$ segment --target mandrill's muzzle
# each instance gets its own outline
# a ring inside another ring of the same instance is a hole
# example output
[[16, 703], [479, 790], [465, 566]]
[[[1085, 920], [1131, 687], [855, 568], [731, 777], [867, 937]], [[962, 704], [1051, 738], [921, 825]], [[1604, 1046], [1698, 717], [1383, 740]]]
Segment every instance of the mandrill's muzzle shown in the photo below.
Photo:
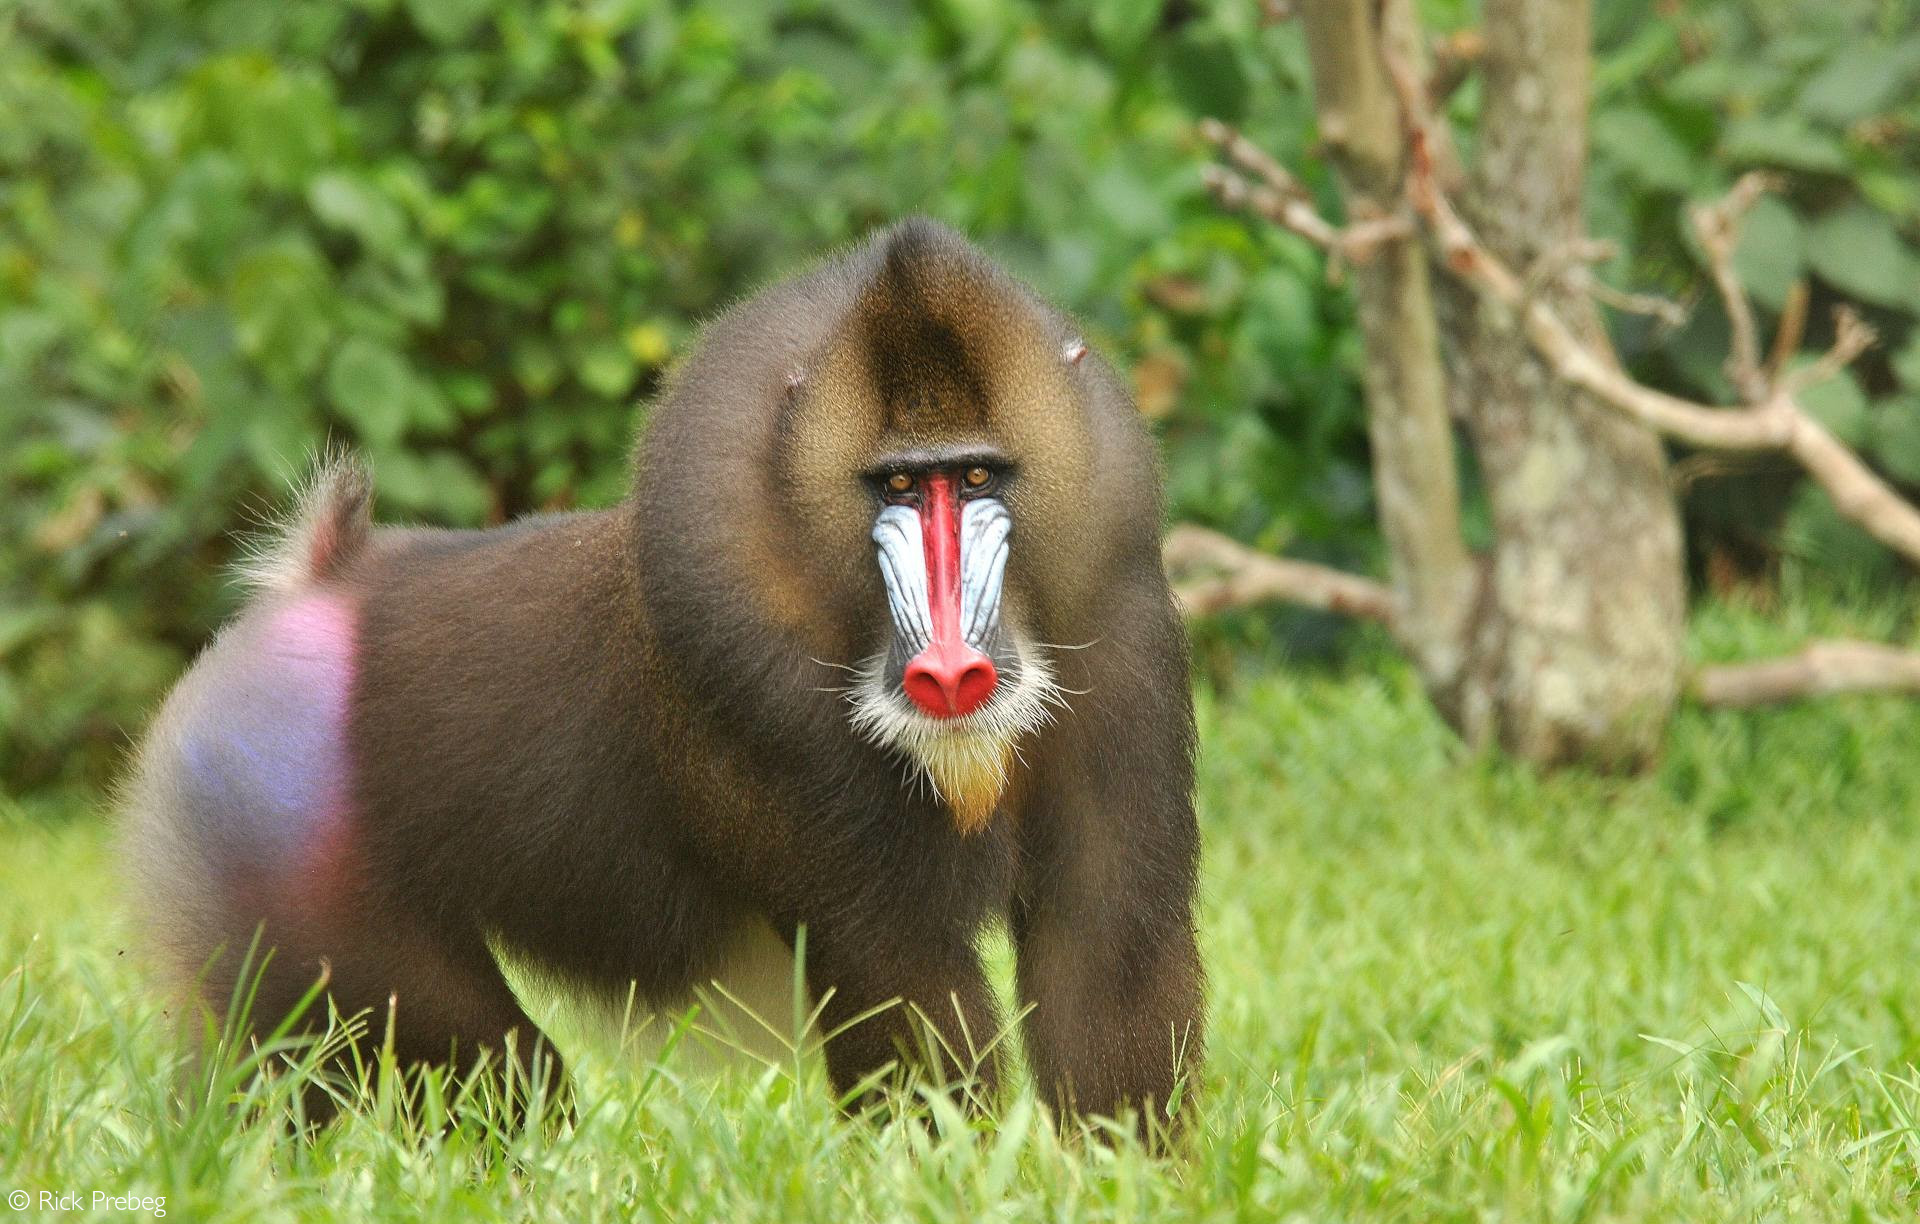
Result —
[[999, 678], [988, 647], [997, 629], [1012, 517], [998, 499], [979, 495], [960, 501], [953, 476], [934, 472], [920, 481], [918, 505], [890, 504], [878, 515], [873, 532], [895, 630], [910, 656], [900, 681], [905, 694], [923, 713], [936, 718], [955, 718], [975, 712], [991, 698]]

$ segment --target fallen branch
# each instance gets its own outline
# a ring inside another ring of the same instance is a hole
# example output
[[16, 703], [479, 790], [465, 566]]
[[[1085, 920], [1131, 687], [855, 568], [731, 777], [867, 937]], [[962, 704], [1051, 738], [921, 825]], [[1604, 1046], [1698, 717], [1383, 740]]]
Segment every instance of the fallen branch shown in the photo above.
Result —
[[1169, 572], [1181, 578], [1174, 587], [1184, 615], [1194, 617], [1265, 602], [1287, 602], [1315, 609], [1391, 624], [1393, 619], [1393, 598], [1386, 585], [1327, 566], [1275, 557], [1252, 549], [1218, 532], [1190, 524], [1178, 524], [1169, 531], [1162, 554]]
[[1889, 693], [1920, 695], [1920, 653], [1875, 643], [1841, 640], [1813, 641], [1792, 656], [1756, 662], [1709, 666], [1698, 669], [1689, 680], [1688, 693], [1700, 705], [1719, 708], [1738, 708], [1846, 693]]

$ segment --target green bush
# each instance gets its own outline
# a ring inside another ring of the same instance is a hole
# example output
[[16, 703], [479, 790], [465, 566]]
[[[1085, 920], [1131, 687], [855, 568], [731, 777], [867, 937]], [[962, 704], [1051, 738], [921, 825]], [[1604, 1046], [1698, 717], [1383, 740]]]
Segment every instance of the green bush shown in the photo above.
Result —
[[[1084, 312], [1093, 334], [1155, 375], [1149, 406], [1164, 414], [1187, 384], [1181, 494], [1187, 508], [1253, 531], [1286, 506], [1312, 507], [1324, 535], [1354, 535], [1367, 511], [1343, 305], [1314, 291], [1318, 263], [1299, 249], [1280, 262], [1198, 191], [1187, 104], [1288, 116], [1296, 153], [1309, 123], [1290, 56], [1232, 12], [1162, 26], [1158, 5], [1085, 4], [1069, 13], [1019, 3], [746, 5], [643, 2], [26, 0], [0, 41], [0, 102], [15, 119], [0, 136], [0, 412], [5, 412], [0, 505], [0, 776], [16, 787], [97, 776], [111, 764], [157, 691], [234, 600], [223, 570], [244, 515], [274, 506], [322, 439], [346, 441], [371, 455], [385, 514], [460, 525], [495, 521], [533, 508], [604, 504], [621, 492], [635, 409], [704, 315], [761, 281], [907, 211], [929, 211], [975, 232], [1020, 271]], [[1331, 517], [1297, 490], [1344, 448], [1346, 499]], [[1325, 426], [1278, 429], [1243, 411], [1248, 401], [1284, 403]]]
[[[387, 517], [476, 525], [538, 508], [604, 504], [620, 495], [635, 412], [705, 315], [759, 283], [904, 212], [923, 211], [957, 224], [1086, 321], [1090, 334], [1134, 370], [1144, 410], [1163, 424], [1175, 510], [1265, 544], [1366, 567], [1376, 554], [1350, 309], [1304, 242], [1220, 213], [1199, 188], [1193, 119], [1209, 113], [1243, 124], [1325, 198], [1299, 33], [1241, 0], [814, 0], [810, 3], [594, 0], [14, 0], [0, 24], [0, 470], [0, 786], [13, 790], [95, 780], [110, 770], [157, 694], [235, 600], [225, 573], [237, 532], [281, 503], [312, 449], [332, 438], [370, 455]], [[1724, 0], [1698, 14], [1605, 4], [1595, 130], [1594, 228], [1624, 242], [1619, 278], [1682, 290], [1700, 278], [1675, 224], [1678, 206], [1756, 161], [1795, 170], [1795, 189], [1761, 218], [1743, 265], [1766, 303], [1796, 274], [1867, 302], [1896, 338], [1911, 329], [1916, 208], [1913, 38], [1894, 3], [1775, 11], [1761, 0]], [[1855, 432], [1892, 470], [1920, 477], [1920, 349], [1904, 342], [1859, 383]], [[1622, 345], [1637, 365], [1684, 391], [1716, 386], [1716, 311], [1675, 337], [1623, 323]], [[1429, 6], [1438, 28], [1470, 22], [1470, 9]], [[1470, 120], [1472, 85], [1454, 103]]]

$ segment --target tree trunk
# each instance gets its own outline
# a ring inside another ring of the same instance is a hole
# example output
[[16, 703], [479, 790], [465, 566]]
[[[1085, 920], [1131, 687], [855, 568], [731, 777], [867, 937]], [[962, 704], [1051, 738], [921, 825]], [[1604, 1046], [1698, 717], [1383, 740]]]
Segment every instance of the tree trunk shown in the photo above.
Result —
[[[1552, 377], [1530, 347], [1512, 313], [1465, 294], [1450, 328], [1459, 359], [1453, 387], [1458, 414], [1468, 423], [1492, 511], [1495, 544], [1465, 685], [1467, 727], [1487, 724], [1505, 748], [1529, 760], [1633, 767], [1655, 754], [1679, 691], [1685, 611], [1681, 538], [1659, 437]], [[1583, 235], [1581, 201], [1585, 161], [1591, 18], [1588, 0], [1485, 0], [1482, 112], [1464, 210], [1489, 249], [1512, 268], [1551, 269]], [[1608, 351], [1601, 322], [1588, 295], [1548, 273], [1535, 290], [1602, 352]]]
[[[1390, 622], [1443, 712], [1451, 709], [1465, 659], [1466, 630], [1475, 599], [1476, 567], [1461, 534], [1459, 489], [1429, 265], [1418, 241], [1395, 241], [1349, 271], [1366, 361], [1364, 377], [1372, 469], [1395, 606]], [[1321, 0], [1300, 10], [1314, 67], [1314, 91], [1321, 138], [1339, 177], [1350, 223], [1384, 217], [1397, 210], [1401, 201], [1405, 139], [1384, 67], [1370, 0]], [[1390, 34], [1408, 55], [1417, 51], [1418, 31], [1394, 29]]]
[[[1420, 243], [1396, 242], [1351, 271], [1367, 361], [1370, 439], [1382, 528], [1390, 550], [1397, 630], [1441, 711], [1471, 744], [1494, 743], [1535, 762], [1635, 767], [1654, 754], [1679, 693], [1684, 606], [1680, 534], [1658, 437], [1554, 378], [1531, 350], [1511, 310], [1488, 306], [1445, 276], [1445, 322], [1455, 367], [1450, 386], [1440, 364], [1431, 264]], [[1483, 102], [1476, 159], [1464, 206], [1492, 251], [1514, 268], [1550, 268], [1581, 235], [1590, 16], [1587, 0], [1486, 0]], [[1368, 0], [1316, 0], [1300, 8], [1313, 65], [1320, 130], [1341, 181], [1350, 224], [1399, 208], [1408, 144], [1380, 52], [1383, 38], [1404, 62], [1419, 63], [1420, 38], [1404, 6]], [[1496, 541], [1482, 571], [1462, 544], [1448, 400], [1472, 439], [1492, 513]], [[1549, 275], [1537, 291], [1606, 350], [1601, 324], [1589, 299]]]

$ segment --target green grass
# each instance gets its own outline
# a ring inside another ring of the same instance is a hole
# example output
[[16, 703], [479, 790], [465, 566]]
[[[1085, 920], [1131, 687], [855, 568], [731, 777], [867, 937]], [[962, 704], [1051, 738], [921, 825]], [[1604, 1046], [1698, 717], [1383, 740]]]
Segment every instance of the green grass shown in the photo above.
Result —
[[[228, 1105], [170, 1107], [175, 1057], [116, 923], [118, 894], [97, 820], [0, 822], [0, 1188], [165, 1196], [169, 1218], [654, 1218], [690, 1221], [1269, 1218], [1622, 1220], [1767, 1217], [1912, 1219], [1920, 1154], [1920, 704], [1871, 698], [1761, 713], [1683, 716], [1664, 765], [1646, 778], [1546, 775], [1460, 752], [1398, 667], [1366, 666], [1340, 677], [1275, 673], [1203, 697], [1204, 936], [1212, 974], [1210, 1056], [1185, 1155], [1159, 1160], [1133, 1146], [1058, 1139], [1025, 1094], [993, 1121], [970, 1127], [948, 1110], [902, 1108], [876, 1121], [848, 1122], [831, 1107], [817, 1064], [707, 1077], [584, 1051], [576, 1127], [414, 1126], [396, 1119], [391, 1095], [304, 1144]], [[1786, 645], [1808, 626], [1800, 613], [1769, 629], [1750, 616], [1708, 613], [1695, 639], [1703, 656]], [[258, 1103], [282, 1090], [225, 1083]]]

